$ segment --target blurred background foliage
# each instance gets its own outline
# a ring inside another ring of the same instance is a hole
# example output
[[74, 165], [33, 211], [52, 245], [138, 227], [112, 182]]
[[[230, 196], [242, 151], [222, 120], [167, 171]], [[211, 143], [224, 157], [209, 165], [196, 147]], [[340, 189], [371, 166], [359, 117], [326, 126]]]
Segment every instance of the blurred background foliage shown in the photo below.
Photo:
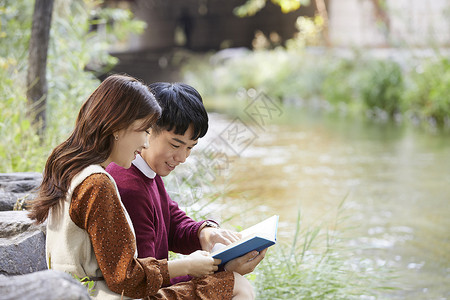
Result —
[[[100, 82], [96, 75], [103, 74], [118, 61], [107, 52], [111, 45], [124, 39], [131, 33], [140, 33], [145, 29], [145, 23], [133, 19], [130, 11], [119, 9], [103, 9], [99, 7], [100, 1], [89, 0], [83, 1], [62, 0], [56, 1], [53, 14], [48, 55], [47, 72], [49, 93], [47, 103], [48, 125], [44, 139], [38, 136], [36, 128], [31, 125], [26, 96], [26, 74], [28, 50], [28, 43], [31, 31], [31, 23], [34, 4], [34, 0], [0, 0], [0, 96], [2, 100], [0, 104], [0, 135], [2, 139], [0, 146], [0, 164], [3, 172], [26, 171], [41, 171], [52, 148], [66, 137], [73, 127], [80, 105]], [[91, 30], [95, 26], [102, 26], [102, 30]]]
[[[366, 116], [386, 121], [409, 122], [437, 130], [447, 130], [450, 125], [450, 65], [448, 57], [435, 50], [435, 56], [420, 59], [411, 54], [400, 62], [388, 57], [380, 59], [361, 49], [351, 49], [341, 53], [337, 50], [321, 47], [324, 43], [325, 19], [318, 14], [314, 17], [299, 17], [296, 23], [298, 34], [281, 46], [273, 37], [256, 32], [252, 51], [246, 50], [239, 51], [231, 57], [222, 57], [220, 51], [215, 54], [190, 54], [188, 61], [183, 67], [182, 78], [196, 87], [207, 96], [218, 98], [234, 98], [239, 91], [252, 89], [263, 92], [285, 104], [300, 106], [311, 104], [332, 110]], [[0, 156], [2, 171], [40, 171], [50, 149], [69, 133], [73, 125], [79, 105], [96, 86], [99, 82], [99, 76], [108, 72], [117, 62], [117, 58], [112, 56], [108, 52], [112, 45], [124, 43], [129, 35], [143, 32], [146, 26], [144, 22], [134, 19], [130, 10], [101, 7], [102, 1], [88, 0], [81, 1], [67, 0], [56, 1], [53, 15], [48, 56], [48, 128], [44, 139], [40, 139], [30, 122], [27, 111], [25, 78], [33, 5], [33, 0], [0, 0], [0, 69], [1, 101], [0, 131], [4, 141], [0, 146]], [[236, 15], [245, 16], [254, 14], [266, 5], [266, 0], [250, 0], [235, 9]], [[308, 5], [310, 1], [274, 0], [284, 13], [296, 9], [301, 5]]]
[[[450, 87], [449, 82], [450, 70], [448, 57], [441, 55], [425, 58], [410, 57], [400, 61], [389, 58], [380, 58], [357, 49], [347, 51], [341, 54], [331, 50], [307, 47], [314, 38], [304, 36], [300, 34], [295, 39], [288, 42], [286, 48], [260, 49], [250, 52], [243, 51], [232, 59], [221, 59], [220, 55], [212, 54], [209, 60], [192, 58], [190, 63], [183, 68], [185, 79], [200, 87], [202, 92], [211, 97], [221, 95], [233, 99], [240, 89], [261, 91], [285, 104], [303, 105], [321, 102], [321, 106], [333, 110], [339, 110], [386, 121], [403, 122], [437, 130], [448, 130], [450, 126]], [[321, 32], [319, 29], [306, 32], [315, 34]], [[310, 25], [315, 23], [310, 19]]]

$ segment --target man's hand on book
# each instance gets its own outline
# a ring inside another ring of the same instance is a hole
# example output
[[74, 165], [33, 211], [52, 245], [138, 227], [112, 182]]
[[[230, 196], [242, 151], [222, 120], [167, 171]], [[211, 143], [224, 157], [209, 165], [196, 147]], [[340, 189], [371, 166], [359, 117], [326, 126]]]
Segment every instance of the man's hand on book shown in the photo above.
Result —
[[240, 257], [234, 259], [225, 264], [225, 270], [229, 271], [233, 271], [243, 275], [247, 274], [252, 272], [265, 256], [266, 252], [267, 252], [267, 248], [260, 252], [252, 251]]
[[202, 249], [203, 250], [210, 252], [213, 247], [216, 243], [220, 243], [226, 245], [228, 245], [240, 239], [241, 238], [240, 234], [229, 230], [218, 228], [204, 227], [199, 234], [199, 238]]

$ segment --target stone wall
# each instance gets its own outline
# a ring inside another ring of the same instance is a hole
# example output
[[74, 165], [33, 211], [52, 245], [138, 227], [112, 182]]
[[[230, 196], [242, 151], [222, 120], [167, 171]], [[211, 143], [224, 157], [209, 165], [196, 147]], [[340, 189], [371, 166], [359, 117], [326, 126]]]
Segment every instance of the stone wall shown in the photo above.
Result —
[[0, 216], [0, 274], [7, 275], [18, 275], [30, 273], [47, 269], [45, 255], [45, 225], [34, 225], [32, 220], [27, 217], [27, 211], [1, 211]]
[[36, 194], [36, 190], [39, 186], [42, 180], [42, 176], [40, 173], [26, 172], [24, 173], [0, 173], [0, 211], [4, 211], [13, 210], [16, 203], [19, 199], [19, 205], [21, 205], [25, 200], [34, 198]]
[[[27, 217], [27, 211], [22, 210], [25, 199], [30, 200], [35, 197], [37, 188], [40, 184], [43, 176], [39, 173], [32, 173], [27, 172], [23, 173], [0, 173], [0, 274], [7, 275], [18, 275], [30, 273], [46, 269], [45, 252], [45, 225], [35, 225], [32, 220]], [[14, 211], [13, 208], [20, 209]]]
[[38, 173], [8, 173], [0, 175], [0, 299], [5, 300], [32, 299], [44, 299], [48, 300], [65, 299], [69, 300], [76, 299], [90, 299], [87, 289], [69, 275], [65, 273], [47, 269], [45, 254], [45, 236], [46, 228], [45, 224], [36, 225], [27, 215], [27, 210], [13, 210], [14, 207], [20, 209], [25, 199], [33, 199], [36, 194], [36, 188], [41, 184], [42, 176]]

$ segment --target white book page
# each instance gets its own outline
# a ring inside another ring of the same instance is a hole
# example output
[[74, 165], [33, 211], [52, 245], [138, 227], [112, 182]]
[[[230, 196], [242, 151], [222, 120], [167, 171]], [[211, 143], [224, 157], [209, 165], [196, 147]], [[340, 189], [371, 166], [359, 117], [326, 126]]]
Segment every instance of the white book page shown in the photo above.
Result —
[[259, 223], [244, 230], [240, 232], [242, 236], [242, 240], [250, 236], [255, 236], [253, 235], [259, 236], [268, 240], [270, 240], [275, 241], [277, 228], [278, 217], [279, 216], [275, 215]]
[[225, 248], [229, 248], [239, 243], [244, 240], [250, 239], [251, 237], [258, 236], [275, 242], [277, 229], [278, 218], [277, 214], [271, 217], [240, 232], [242, 236], [241, 240], [235, 242], [227, 246], [221, 243], [216, 243], [211, 250], [211, 252], [213, 255], [217, 252]]

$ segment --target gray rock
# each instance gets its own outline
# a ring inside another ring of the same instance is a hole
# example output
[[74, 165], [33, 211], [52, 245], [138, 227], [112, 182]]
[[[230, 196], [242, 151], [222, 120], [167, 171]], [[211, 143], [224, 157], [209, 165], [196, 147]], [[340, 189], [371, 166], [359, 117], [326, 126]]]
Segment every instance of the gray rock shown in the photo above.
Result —
[[38, 173], [11, 173], [9, 174], [0, 174], [0, 300], [40, 299], [53, 300], [59, 299], [76, 300], [91, 299], [86, 288], [66, 273], [47, 269], [45, 255], [45, 236], [46, 224], [37, 225], [27, 217], [27, 211], [11, 211], [19, 198], [33, 199], [36, 193], [35, 189], [40, 185], [43, 176]]
[[37, 189], [42, 181], [42, 174], [34, 172], [21, 172], [17, 173], [0, 173], [0, 211], [13, 210], [14, 206], [18, 199], [26, 200], [30, 200], [35, 198], [37, 192], [36, 188]]
[[12, 276], [0, 276], [0, 300], [19, 300], [23, 299], [44, 300], [58, 300], [62, 299], [67, 300], [86, 300], [91, 299], [86, 288], [68, 274], [63, 272], [52, 270], [47, 270], [24, 275]]
[[0, 274], [13, 275], [17, 275], [30, 273], [46, 269], [45, 248], [45, 224], [35, 225], [32, 220], [27, 217], [27, 211], [2, 211], [0, 214]]

